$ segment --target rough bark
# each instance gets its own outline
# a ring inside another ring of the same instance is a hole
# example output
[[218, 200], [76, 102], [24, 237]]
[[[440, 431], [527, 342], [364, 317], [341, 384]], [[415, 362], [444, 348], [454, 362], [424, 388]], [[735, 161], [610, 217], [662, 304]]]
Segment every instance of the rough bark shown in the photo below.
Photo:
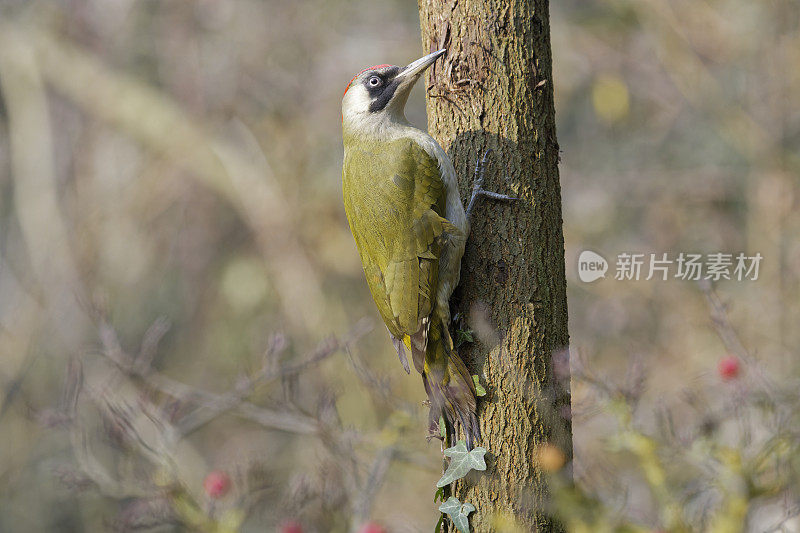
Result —
[[512, 516], [521, 530], [559, 530], [546, 514], [547, 482], [536, 463], [536, 448], [544, 442], [555, 443], [571, 460], [572, 451], [569, 409], [568, 343], [564, 253], [558, 161], [559, 157], [555, 131], [548, 0], [419, 0], [424, 53], [447, 47], [448, 52], [427, 74], [428, 129], [447, 151], [457, 168], [463, 200], [469, 199], [476, 160], [488, 149], [492, 149], [486, 168], [486, 188], [520, 198], [511, 204], [481, 199], [472, 216], [472, 229], [462, 267], [462, 281], [453, 303], [477, 335], [477, 343], [459, 348], [471, 370], [485, 378], [488, 395], [478, 404], [483, 446], [487, 448], [487, 471], [455, 485], [453, 495], [478, 507], [470, 520], [475, 532], [502, 530], [499, 524]]

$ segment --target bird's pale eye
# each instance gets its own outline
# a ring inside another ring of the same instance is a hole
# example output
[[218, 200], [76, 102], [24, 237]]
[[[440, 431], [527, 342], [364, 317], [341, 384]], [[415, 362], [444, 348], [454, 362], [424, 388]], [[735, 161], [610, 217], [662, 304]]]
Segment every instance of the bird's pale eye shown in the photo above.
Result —
[[378, 87], [382, 82], [381, 78], [377, 76], [372, 76], [368, 81], [369, 85], [372, 87]]

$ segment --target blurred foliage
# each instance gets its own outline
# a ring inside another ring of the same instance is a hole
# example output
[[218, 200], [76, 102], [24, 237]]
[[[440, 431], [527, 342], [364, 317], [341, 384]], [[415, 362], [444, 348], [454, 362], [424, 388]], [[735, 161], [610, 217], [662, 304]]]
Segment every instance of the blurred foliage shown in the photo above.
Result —
[[[552, 473], [553, 509], [571, 531], [645, 532], [649, 531], [734, 533], [745, 530], [762, 531], [795, 531], [800, 524], [800, 442], [798, 412], [797, 379], [774, 380], [742, 345], [730, 323], [725, 309], [715, 292], [705, 286], [713, 318], [722, 339], [732, 354], [721, 361], [716, 380], [661, 405], [656, 412], [656, 428], [647, 429], [634, 421], [644, 387], [645, 375], [624, 386], [599, 378], [579, 361], [573, 378], [592, 390], [592, 403], [599, 403], [614, 419], [614, 426], [606, 440], [604, 462], [614, 456], [636, 467], [635, 479], [622, 480], [617, 476], [601, 479], [600, 473], [608, 468], [600, 465], [583, 466], [586, 476], [596, 483], [592, 491], [559, 472], [563, 464], [542, 463], [544, 470]], [[586, 407], [576, 403], [572, 408], [578, 414]], [[687, 416], [681, 412], [688, 408], [695, 416]]]
[[[139, 527], [268, 530], [292, 520], [312, 531], [344, 531], [373, 518], [397, 531], [430, 531], [439, 516], [431, 497], [441, 473], [437, 446], [425, 444], [421, 384], [402, 373], [381, 327], [297, 372], [251, 388], [238, 388], [260, 375], [275, 332], [286, 335], [278, 368], [301, 364], [331, 332], [343, 336], [374, 311], [340, 205], [340, 96], [348, 79], [367, 64], [407, 62], [421, 54], [415, 3], [397, 1], [153, 0], [6, 0], [0, 11], [0, 531], [96, 531]], [[797, 376], [800, 252], [797, 180], [800, 163], [800, 8], [795, 0], [560, 0], [550, 7], [568, 268], [571, 344], [587, 379], [573, 381], [575, 449], [574, 528], [596, 531], [601, 517], [647, 529], [688, 527], [730, 532], [745, 512], [750, 531], [765, 531], [793, 509], [752, 487], [795, 488], [796, 459], [793, 417], [771, 427], [763, 409], [793, 407], [790, 376]], [[732, 349], [713, 332], [716, 322], [699, 287], [683, 281], [577, 281], [575, 261], [585, 247], [611, 258], [621, 252], [760, 252], [764, 257], [759, 281], [718, 283], [734, 329], [747, 347], [746, 379], [756, 367], [776, 385], [716, 385], [715, 364]], [[196, 427], [175, 461], [155, 465], [174, 452], [170, 439], [150, 457], [138, 435], [175, 436], [171, 425], [208, 403], [227, 408]], [[203, 494], [203, 478], [211, 470], [229, 471], [234, 489], [216, 504]], [[245, 404], [312, 424], [315, 437], [255, 416], [239, 416]], [[664, 405], [684, 429], [704, 428], [682, 445], [666, 443], [660, 430]], [[621, 377], [637, 386], [621, 400], [597, 401], [594, 393]], [[134, 479], [134, 493], [84, 474], [93, 456], [112, 480]], [[422, 89], [415, 90], [406, 114], [419, 126], [425, 123]], [[63, 427], [74, 409], [94, 456]], [[373, 483], [369, 498], [346, 488], [355, 478]], [[355, 458], [348, 470], [341, 467], [338, 443]], [[496, 517], [498, 531], [514, 531], [513, 517]], [[539, 452], [542, 465], [559, 463], [556, 450]], [[70, 393], [80, 375], [86, 396]], [[167, 518], [167, 523], [136, 523], [141, 517]], [[123, 432], [113, 420], [141, 423]], [[690, 492], [710, 479], [717, 488]], [[153, 376], [171, 385], [154, 391]]]

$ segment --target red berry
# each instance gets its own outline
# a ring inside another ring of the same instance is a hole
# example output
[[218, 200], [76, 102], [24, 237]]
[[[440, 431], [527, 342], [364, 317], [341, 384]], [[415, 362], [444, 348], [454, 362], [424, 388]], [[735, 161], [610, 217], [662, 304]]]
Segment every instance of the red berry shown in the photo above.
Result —
[[289, 520], [282, 523], [280, 527], [280, 533], [304, 533], [301, 524], [291, 520]]
[[218, 470], [216, 470], [209, 473], [206, 477], [203, 483], [204, 490], [209, 497], [216, 499], [224, 497], [230, 489], [231, 483], [230, 478], [226, 472]]
[[740, 362], [735, 356], [728, 356], [721, 359], [718, 364], [718, 373], [723, 380], [730, 380], [738, 377], [740, 370]]
[[360, 528], [358, 533], [387, 533], [385, 529], [377, 523], [371, 522], [367, 522]]

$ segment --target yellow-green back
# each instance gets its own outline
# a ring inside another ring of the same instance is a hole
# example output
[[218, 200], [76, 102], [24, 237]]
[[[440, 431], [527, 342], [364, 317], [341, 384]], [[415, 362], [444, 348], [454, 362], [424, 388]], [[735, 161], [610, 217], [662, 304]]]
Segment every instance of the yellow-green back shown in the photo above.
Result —
[[416, 333], [421, 319], [431, 314], [435, 299], [442, 234], [449, 224], [442, 216], [445, 209], [445, 193], [437, 161], [411, 139], [403, 138], [387, 142], [371, 143], [357, 136], [347, 136], [345, 140], [345, 155], [343, 169], [343, 195], [347, 217], [359, 251], [369, 287], [383, 319], [392, 334], [399, 338]]

